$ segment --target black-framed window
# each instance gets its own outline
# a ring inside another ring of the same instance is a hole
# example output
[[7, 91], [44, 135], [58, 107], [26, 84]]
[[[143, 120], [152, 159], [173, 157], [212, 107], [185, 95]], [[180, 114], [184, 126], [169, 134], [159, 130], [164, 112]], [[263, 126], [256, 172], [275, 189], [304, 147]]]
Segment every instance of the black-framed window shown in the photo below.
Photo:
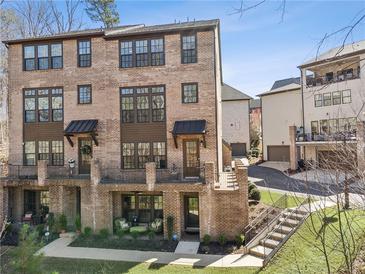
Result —
[[36, 142], [34, 141], [28, 141], [24, 142], [24, 164], [27, 165], [35, 165], [36, 163]]
[[320, 120], [320, 133], [323, 134], [329, 134], [329, 121], [327, 120]]
[[198, 101], [198, 84], [196, 83], [189, 83], [185, 84], [182, 84], [182, 102], [185, 103], [197, 103]]
[[331, 93], [324, 93], [323, 96], [323, 106], [330, 106], [332, 102], [331, 95]]
[[91, 104], [92, 102], [92, 96], [91, 85], [79, 85], [78, 88], [78, 104]]
[[152, 66], [157, 66], [164, 65], [165, 63], [164, 42], [164, 38], [153, 38], [149, 39], [127, 40], [120, 41], [120, 67], [123, 68], [139, 67]]
[[149, 161], [150, 157], [150, 143], [146, 142], [142, 142], [144, 143], [138, 143], [137, 148], [137, 156], [138, 154], [137, 163], [137, 167], [140, 169], [145, 168], [145, 164]]
[[38, 107], [38, 121], [41, 122], [48, 122], [50, 117], [49, 116], [49, 108], [50, 110], [49, 103], [49, 90], [47, 89], [39, 89], [37, 90], [38, 98], [38, 103], [37, 101]]
[[351, 98], [351, 90], [347, 89], [349, 90], [343, 90], [342, 93], [342, 103], [345, 104], [351, 103], [352, 99]]
[[49, 160], [49, 141], [38, 141], [38, 159], [41, 160]]
[[45, 160], [49, 161], [49, 164], [53, 166], [63, 166], [64, 162], [64, 155], [63, 142], [62, 140], [52, 141], [41, 140], [39, 141], [28, 141], [24, 142], [24, 165], [35, 165], [37, 164], [36, 160]]
[[165, 121], [165, 86], [154, 86], [152, 87], [120, 88], [121, 100], [121, 123], [142, 123], [157, 122], [161, 122]]
[[337, 105], [341, 104], [341, 92], [339, 91], [334, 91], [336, 92], [332, 92], [332, 103], [333, 105]]
[[81, 67], [90, 67], [91, 65], [91, 41], [90, 39], [86, 39], [84, 40], [79, 40], [78, 43], [78, 66]]
[[312, 135], [316, 135], [319, 134], [318, 121], [311, 121], [311, 131]]
[[182, 63], [185, 64], [192, 63], [196, 63], [197, 61], [197, 42], [196, 35], [194, 34], [192, 35], [182, 35], [181, 38], [181, 45]]
[[122, 146], [122, 160], [123, 168], [126, 169], [133, 169], [136, 167], [135, 164], [135, 150], [134, 143], [123, 143]]
[[52, 121], [62, 121], [63, 119], [63, 98], [62, 93], [63, 95], [63, 90], [59, 88], [55, 88], [51, 90], [52, 94], [51, 98], [52, 112]]
[[156, 164], [156, 168], [166, 168], [166, 143], [164, 142], [153, 142], [153, 152], [152, 150], [153, 156], [153, 160]]
[[62, 43], [58, 42], [56, 43], [52, 43], [33, 45], [23, 45], [23, 70], [28, 71], [36, 70], [59, 69], [63, 67], [63, 54]]
[[322, 99], [322, 94], [316, 94], [314, 97], [314, 101], [315, 107], [322, 107], [322, 102], [323, 104]]
[[52, 165], [57, 166], [63, 166], [64, 162], [64, 156], [63, 145], [63, 141], [52, 141], [51, 143], [51, 147]]

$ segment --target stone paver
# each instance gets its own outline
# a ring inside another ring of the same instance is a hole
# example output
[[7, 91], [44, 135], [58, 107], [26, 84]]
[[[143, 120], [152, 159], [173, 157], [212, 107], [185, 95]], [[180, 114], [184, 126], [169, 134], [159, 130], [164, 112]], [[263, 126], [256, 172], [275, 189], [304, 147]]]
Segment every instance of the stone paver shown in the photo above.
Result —
[[199, 247], [200, 243], [195, 241], [196, 242], [190, 241], [179, 241], [179, 242], [175, 250], [175, 253], [178, 254], [197, 254]]

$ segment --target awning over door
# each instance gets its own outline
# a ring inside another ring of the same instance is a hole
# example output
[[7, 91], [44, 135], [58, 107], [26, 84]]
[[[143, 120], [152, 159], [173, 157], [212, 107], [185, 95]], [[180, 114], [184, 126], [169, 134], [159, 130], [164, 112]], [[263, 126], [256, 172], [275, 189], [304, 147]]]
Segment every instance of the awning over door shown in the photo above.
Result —
[[175, 121], [174, 126], [172, 133], [172, 134], [174, 138], [175, 146], [177, 149], [177, 141], [176, 139], [178, 135], [202, 135], [204, 144], [204, 147], [206, 147], [205, 135], [206, 131], [206, 120], [186, 120], [182, 121]]
[[96, 146], [98, 146], [98, 142], [96, 138], [97, 134], [96, 133], [96, 129], [98, 122], [98, 120], [72, 120], [66, 128], [64, 132], [64, 134], [72, 147], [74, 145], [70, 137], [75, 135], [82, 134], [89, 134], [93, 140]]

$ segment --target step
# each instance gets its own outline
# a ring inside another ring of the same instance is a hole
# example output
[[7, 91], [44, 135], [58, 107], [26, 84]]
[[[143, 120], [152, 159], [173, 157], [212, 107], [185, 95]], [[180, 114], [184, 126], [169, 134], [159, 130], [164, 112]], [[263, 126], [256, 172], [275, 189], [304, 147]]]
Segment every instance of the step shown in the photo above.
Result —
[[276, 232], [271, 232], [270, 234], [269, 232], [268, 238], [273, 239], [279, 241], [280, 241], [286, 237], [286, 235], [282, 233]]
[[296, 227], [299, 223], [299, 221], [294, 219], [288, 218], [279, 218], [279, 222], [284, 224], [285, 226], [292, 227]]
[[288, 209], [290, 213], [291, 212], [295, 212], [293, 213], [299, 214], [304, 216], [308, 214], [309, 212], [304, 209]]
[[278, 225], [276, 226], [275, 226], [273, 230], [276, 232], [282, 233], [285, 234], [289, 234], [292, 230], [294, 228], [283, 225]]
[[260, 244], [266, 247], [272, 248], [273, 249], [277, 247], [280, 243], [281, 242], [273, 239], [267, 239], [269, 238], [265, 239], [264, 239], [260, 241]]
[[285, 212], [283, 213], [285, 217], [290, 215], [290, 218], [293, 219], [301, 220], [305, 217], [304, 215], [290, 212]]
[[266, 247], [265, 247], [261, 245], [257, 245], [249, 250], [249, 253], [258, 257], [264, 258], [270, 254], [273, 250], [273, 249]]

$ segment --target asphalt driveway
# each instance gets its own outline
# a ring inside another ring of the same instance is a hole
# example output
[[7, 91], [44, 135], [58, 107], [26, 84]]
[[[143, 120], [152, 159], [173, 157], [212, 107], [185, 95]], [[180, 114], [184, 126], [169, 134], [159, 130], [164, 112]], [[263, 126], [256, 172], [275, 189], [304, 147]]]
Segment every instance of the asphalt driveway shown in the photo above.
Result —
[[[304, 193], [313, 195], [328, 196], [343, 192], [343, 184], [339, 185], [328, 181], [324, 182], [302, 180], [289, 177], [278, 170], [266, 167], [258, 166], [249, 166], [248, 169], [248, 176], [263, 179], [263, 181], [255, 183], [259, 186], [289, 191]], [[364, 187], [360, 188], [359, 184], [355, 183], [350, 186], [350, 193], [364, 194]]]

